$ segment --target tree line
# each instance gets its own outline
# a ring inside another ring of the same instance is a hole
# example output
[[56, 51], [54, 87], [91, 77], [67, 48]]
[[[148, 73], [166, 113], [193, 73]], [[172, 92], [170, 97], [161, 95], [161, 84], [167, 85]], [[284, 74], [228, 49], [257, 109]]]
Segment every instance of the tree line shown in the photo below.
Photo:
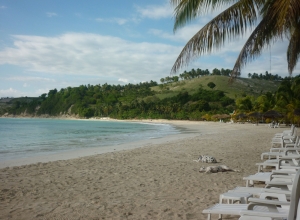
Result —
[[[255, 79], [267, 80], [271, 80], [276, 81], [283, 80], [283, 78], [277, 74], [276, 75], [272, 75], [270, 72], [269, 74], [267, 70], [265, 73], [266, 74], [259, 73], [261, 74], [256, 73], [250, 74], [252, 73], [248, 73], [248, 78]], [[287, 77], [284, 78], [287, 79]]]
[[300, 109], [300, 76], [283, 79], [277, 91], [274, 93], [269, 92], [262, 94], [256, 98], [245, 94], [244, 97], [235, 100], [227, 97], [223, 91], [214, 90], [215, 85], [213, 82], [209, 82], [211, 90], [203, 89], [201, 84], [197, 91], [192, 94], [183, 91], [172, 97], [159, 99], [157, 91], [150, 89], [158, 84], [153, 81], [136, 84], [118, 85], [110, 85], [106, 83], [102, 85], [82, 85], [78, 87], [70, 87], [64, 88], [59, 91], [56, 89], [50, 90], [47, 94], [43, 94], [37, 98], [33, 98], [13, 99], [12, 106], [5, 109], [0, 109], [0, 115], [6, 113], [14, 115], [19, 115], [23, 113], [31, 114], [37, 116], [42, 116], [46, 115], [53, 116], [69, 115], [76, 116], [83, 118], [98, 117], [109, 117], [119, 119], [165, 119], [188, 120], [211, 120], [213, 115], [220, 114], [228, 114], [234, 111], [237, 113], [249, 113], [254, 111], [265, 112], [270, 109], [274, 109], [285, 115], [284, 121], [289, 122], [296, 121], [298, 116], [294, 114], [297, 109]]
[[243, 113], [258, 112], [263, 113], [269, 110], [275, 110], [282, 114], [284, 117], [279, 120], [289, 123], [300, 123], [300, 115], [298, 111], [300, 112], [300, 77], [299, 75], [293, 78], [285, 78], [281, 83], [276, 92], [272, 94], [272, 93], [268, 92], [259, 96], [256, 98], [252, 96], [246, 96], [242, 98], [237, 99], [235, 108], [237, 113]]
[[[228, 69], [220, 68], [222, 69], [214, 68], [211, 72], [207, 69], [203, 70], [199, 68], [195, 69], [197, 70], [193, 69], [189, 71], [185, 71], [177, 76], [178, 75], [171, 76], [167, 76], [163, 78], [159, 79], [161, 83], [166, 83], [177, 82], [180, 80], [188, 80], [201, 77], [203, 76], [214, 75], [231, 76], [231, 74], [232, 70]], [[277, 74], [273, 75], [267, 71], [266, 70], [265, 74], [259, 73], [261, 74], [255, 73], [248, 73], [248, 78], [255, 79], [271, 80], [276, 81], [283, 80], [283, 78]], [[237, 75], [238, 77], [242, 74], [238, 71]], [[289, 77], [284, 77], [287, 78]]]
[[215, 114], [220, 113], [228, 113], [233, 111], [234, 107], [234, 100], [228, 97], [221, 91], [216, 90], [212, 91], [205, 90], [200, 85], [199, 90], [192, 94], [185, 92], [181, 92], [174, 96], [162, 99], [158, 98], [151, 87], [156, 86], [156, 82], [151, 81], [134, 85], [135, 84], [128, 84], [123, 86], [119, 85], [118, 86], [105, 84], [101, 85], [82, 85], [78, 87], [68, 87], [59, 91], [56, 89], [50, 90], [47, 94], [43, 94], [38, 98], [30, 102], [24, 101], [22, 102], [18, 101], [14, 102], [13, 107], [5, 110], [10, 114], [18, 115], [25, 112], [29, 114], [42, 115], [59, 116], [63, 114], [76, 115], [83, 118], [98, 117], [109, 117], [119, 119], [161, 119], [194, 120], [200, 120], [203, 115], [207, 113]]

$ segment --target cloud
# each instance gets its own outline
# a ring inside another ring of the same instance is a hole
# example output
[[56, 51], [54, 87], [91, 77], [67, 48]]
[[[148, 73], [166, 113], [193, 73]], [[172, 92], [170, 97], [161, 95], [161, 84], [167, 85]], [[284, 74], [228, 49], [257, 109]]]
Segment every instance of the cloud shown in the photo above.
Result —
[[134, 80], [143, 81], [155, 80], [157, 78], [168, 75], [172, 64], [180, 50], [180, 47], [157, 43], [148, 43], [146, 42], [136, 43], [128, 41], [115, 37], [84, 33], [68, 33], [55, 37], [27, 36], [21, 35], [13, 36], [14, 42], [14, 47], [8, 47], [0, 51], [0, 64], [9, 64], [22, 67], [29, 71], [46, 74], [63, 75], [87, 75], [99, 77], [99, 80], [110, 80], [127, 79], [129, 83]]
[[[14, 46], [5, 48], [0, 51], [0, 65], [7, 64], [18, 66], [24, 69], [23, 74], [8, 78], [14, 81], [19, 81], [30, 84], [31, 89], [42, 83], [44, 87], [59, 88], [70, 86], [75, 86], [80, 84], [99, 83], [118, 84], [119, 82], [128, 83], [136, 83], [153, 80], [159, 82], [160, 78], [168, 76], [172, 67], [184, 44], [180, 46], [175, 46], [160, 43], [134, 42], [129, 41], [116, 37], [85, 33], [67, 33], [62, 35], [53, 37], [29, 36], [19, 35], [13, 36], [14, 42]], [[197, 58], [181, 71], [200, 68], [202, 69], [227, 68], [232, 69], [239, 51], [243, 44], [243, 40], [231, 42], [222, 48], [222, 49], [211, 54]], [[272, 47], [272, 73], [287, 77], [286, 52], [286, 44], [280, 42]], [[242, 70], [242, 74], [248, 74], [248, 72], [263, 73], [270, 70], [269, 59], [269, 51], [267, 50], [255, 62], [251, 62]], [[294, 73], [296, 76], [300, 72], [298, 67]], [[30, 70], [34, 76], [28, 77]]]
[[94, 19], [98, 22], [102, 22], [117, 23], [119, 25], [123, 25], [127, 23], [129, 21], [128, 19], [120, 18], [111, 18], [107, 19], [99, 18]]
[[120, 78], [117, 80], [124, 83], [128, 83], [128, 80], [123, 78]]
[[149, 5], [145, 7], [136, 6], [136, 9], [140, 16], [144, 18], [157, 19], [165, 18], [169, 18], [172, 17], [173, 13], [173, 10], [169, 3], [168, 2], [162, 5]]
[[43, 82], [55, 82], [55, 80], [53, 79], [41, 77], [35, 77], [21, 76], [17, 76], [15, 77], [11, 77], [5, 78], [5, 80], [18, 81], [28, 81]]
[[0, 90], [0, 97], [19, 97], [25, 94], [23, 94], [23, 93], [19, 91], [12, 88], [10, 88], [5, 90], [1, 89]]
[[201, 28], [201, 26], [199, 25], [188, 25], [190, 26], [186, 26], [178, 30], [175, 34], [170, 32], [167, 32], [163, 30], [157, 29], [149, 29], [148, 32], [149, 34], [165, 39], [170, 40], [174, 42], [178, 42], [185, 43], [189, 41]]
[[53, 17], [58, 16], [56, 13], [52, 12], [48, 12], [46, 13], [47, 17]]
[[0, 5], [0, 9], [6, 9], [7, 7], [2, 5], [1, 7]]

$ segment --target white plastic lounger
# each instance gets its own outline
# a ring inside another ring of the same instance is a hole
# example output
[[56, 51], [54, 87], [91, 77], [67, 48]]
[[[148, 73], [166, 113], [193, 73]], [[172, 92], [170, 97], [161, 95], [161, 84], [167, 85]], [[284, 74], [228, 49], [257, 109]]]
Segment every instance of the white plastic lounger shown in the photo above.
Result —
[[288, 130], [284, 130], [284, 131], [280, 133], [277, 133], [273, 136], [275, 137], [279, 137], [286, 136], [291, 135], [289, 136], [293, 135], [294, 131], [295, 127], [296, 129], [295, 125], [291, 125], [291, 128]]
[[270, 167], [274, 167], [277, 171], [279, 168], [279, 159], [271, 159], [260, 163], [256, 163], [256, 164], [258, 167], [258, 172], [263, 172], [263, 168]]
[[[256, 195], [263, 199], [267, 197], [274, 197], [281, 201], [286, 202], [287, 202], [287, 198], [290, 198], [291, 192], [286, 186], [287, 184], [292, 185], [292, 182], [289, 183], [285, 182], [280, 182], [274, 181], [274, 176], [280, 175], [281, 172], [272, 175], [272, 180], [268, 186], [271, 188], [237, 187], [233, 190], [229, 190], [228, 192], [242, 195], [242, 194], [249, 193]], [[219, 214], [219, 219], [223, 218], [222, 217], [222, 214], [235, 215], [239, 215], [240, 210], [246, 210], [247, 204], [221, 204], [221, 200], [220, 198], [220, 203], [216, 204], [213, 206], [207, 209], [203, 210], [203, 214], [204, 213], [208, 214], [208, 219], [211, 219], [211, 214]], [[256, 210], [257, 211], [262, 211], [262, 210], [259, 206]], [[263, 211], [268, 211], [268, 209], [264, 207]], [[249, 201], [253, 200], [249, 197]], [[284, 204], [288, 206], [288, 203]]]
[[[255, 174], [247, 176], [248, 177], [243, 177], [243, 180], [246, 180], [246, 187], [250, 185], [254, 185], [254, 181], [262, 182], [266, 183], [271, 181], [282, 181], [287, 182], [294, 178], [293, 172], [297, 171], [300, 167], [297, 165], [293, 164], [294, 160], [295, 159], [291, 159], [291, 157], [287, 157], [290, 159], [280, 159], [278, 163], [278, 165], [279, 169], [271, 172], [259, 172]], [[291, 161], [290, 163], [286, 163], [286, 161]], [[280, 171], [278, 172], [276, 174], [276, 171]]]
[[[271, 159], [271, 157], [274, 157], [278, 159], [280, 157], [288, 156], [293, 155], [300, 155], [300, 148], [287, 148], [282, 151], [276, 152], [265, 152], [261, 154], [261, 160], [263, 160], [266, 155], [269, 158], [267, 159]], [[299, 157], [300, 159], [300, 156]]]
[[280, 194], [290, 195], [291, 193], [291, 191], [286, 187], [282, 185], [277, 185], [273, 184], [275, 185], [269, 185], [270, 188], [251, 187], [237, 187], [233, 189], [228, 191], [228, 192], [241, 193], [250, 193], [254, 195], [252, 196], [259, 196], [263, 193], [282, 193]]
[[[219, 218], [217, 219], [222, 219], [222, 215], [241, 215], [242, 210], [243, 211], [247, 211], [248, 208], [250, 204], [222, 204], [218, 203], [211, 207], [202, 211], [202, 213], [208, 214], [208, 220], [211, 220], [211, 214], [218, 214]], [[250, 198], [249, 197], [249, 201], [255, 201], [259, 200], [266, 201], [267, 204], [272, 204], [273, 200], [267, 200], [266, 198], [272, 197], [277, 199], [281, 202], [282, 208], [280, 208], [281, 212], [283, 212], [286, 214], [288, 213], [288, 209], [290, 204], [287, 200], [285, 195], [283, 194], [267, 193], [263, 193], [260, 195], [260, 199]], [[265, 207], [257, 206], [253, 209], [258, 212], [267, 212], [269, 211], [268, 207], [264, 206]]]
[[[299, 204], [300, 194], [300, 172], [299, 170], [295, 176], [291, 195], [290, 204], [288, 211], [288, 213], [285, 213], [285, 210], [282, 210], [277, 207], [282, 204], [280, 201], [273, 201], [273, 204], [265, 204], [266, 201], [254, 199], [251, 200], [251, 202], [247, 208], [247, 210], [243, 210], [240, 212], [241, 216], [238, 220], [263, 220], [261, 219], [268, 220], [276, 219], [299, 220], [300, 218], [299, 212], [300, 207]], [[254, 207], [258, 205], [268, 207], [269, 211], [268, 212], [256, 211]]]
[[[289, 166], [291, 167], [296, 166], [294, 167], [299, 166], [300, 162], [300, 155], [296, 154], [291, 154], [283, 156], [282, 156], [275, 159], [270, 159], [260, 163], [256, 163], [256, 164], [258, 167], [258, 172], [262, 172], [263, 170], [263, 168], [269, 167], [273, 167], [277, 170], [279, 170], [280, 167], [285, 166]], [[287, 150], [286, 153], [288, 152]], [[283, 162], [280, 162], [281, 161]]]
[[[295, 176], [292, 190], [290, 200], [290, 202], [283, 198], [283, 194], [279, 194], [273, 193], [274, 194], [264, 193], [262, 194], [260, 199], [253, 198], [249, 198], [250, 204], [246, 205], [242, 204], [217, 204], [207, 209], [202, 212], [208, 214], [208, 220], [212, 219], [211, 218], [211, 214], [219, 214], [220, 218], [222, 214], [237, 215], [242, 215], [240, 220], [249, 220], [274, 219], [286, 218], [289, 220], [296, 220], [297, 211], [300, 195], [300, 181], [299, 179], [300, 175], [300, 171], [298, 171]], [[264, 199], [270, 197], [278, 198], [278, 201], [274, 200]], [[270, 218], [263, 218], [268, 217]]]
[[208, 215], [208, 220], [211, 220], [211, 214], [219, 214], [219, 218], [217, 219], [222, 219], [222, 214], [226, 215], [240, 215], [241, 210], [247, 210], [248, 204], [215, 204], [215, 205], [207, 209], [205, 209], [201, 212]]
[[259, 172], [257, 173], [252, 175], [246, 176], [248, 177], [243, 177], [243, 180], [246, 180], [246, 187], [249, 187], [249, 183], [250, 185], [254, 185], [254, 181], [264, 182], [272, 180], [271, 179], [272, 172]]

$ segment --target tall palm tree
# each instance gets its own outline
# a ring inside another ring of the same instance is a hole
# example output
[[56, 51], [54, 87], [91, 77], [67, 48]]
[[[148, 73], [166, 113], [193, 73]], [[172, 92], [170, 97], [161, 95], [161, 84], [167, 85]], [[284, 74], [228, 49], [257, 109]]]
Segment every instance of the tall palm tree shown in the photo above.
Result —
[[214, 18], [193, 36], [184, 47], [174, 64], [171, 71], [173, 73], [177, 72], [183, 65], [187, 65], [193, 58], [200, 56], [206, 53], [210, 53], [213, 49], [217, 49], [224, 45], [225, 41], [232, 40], [236, 37], [245, 34], [248, 29], [253, 30], [240, 52], [233, 69], [232, 76], [235, 77], [242, 67], [259, 56], [265, 47], [280, 39], [287, 38], [289, 42], [287, 53], [288, 70], [291, 75], [298, 61], [300, 54], [300, 0], [170, 0], [175, 7], [174, 13], [175, 17], [174, 32], [179, 28], [197, 17], [210, 11], [225, 7], [229, 7]]

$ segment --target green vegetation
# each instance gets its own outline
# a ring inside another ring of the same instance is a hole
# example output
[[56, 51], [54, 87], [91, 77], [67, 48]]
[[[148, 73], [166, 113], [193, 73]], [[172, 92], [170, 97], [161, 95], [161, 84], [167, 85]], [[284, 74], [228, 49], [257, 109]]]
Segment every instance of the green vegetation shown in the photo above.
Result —
[[216, 84], [212, 82], [210, 82], [206, 85], [212, 89], [215, 88]]
[[286, 116], [285, 120], [288, 121], [298, 120], [292, 114], [296, 109], [300, 108], [300, 98], [299, 94], [300, 82], [300, 77], [290, 78], [285, 78], [282, 82], [277, 81], [239, 78], [232, 83], [228, 83], [229, 77], [220, 75], [211, 75], [188, 79], [159, 84], [153, 81], [138, 84], [116, 85], [101, 84], [95, 85], [82, 85], [78, 87], [69, 87], [61, 90], [53, 89], [37, 98], [31, 98], [27, 97], [19, 98], [10, 98], [0, 99], [0, 115], [20, 115], [25, 114], [35, 116], [53, 116], [59, 117], [63, 115], [77, 116], [82, 118], [99, 117], [108, 117], [120, 119], [166, 119], [189, 120], [216, 120], [219, 118], [211, 116], [220, 115], [225, 115], [233, 112], [240, 113], [249, 113], [253, 111], [264, 112], [271, 109], [277, 110]]
[[[269, 110], [275, 110], [284, 116], [280, 118], [281, 121], [284, 122], [295, 123], [299, 124], [300, 122], [300, 76], [296, 77], [291, 79], [284, 79], [275, 93], [268, 92], [259, 96], [256, 98], [252, 96], [247, 96], [240, 98], [236, 99], [236, 114], [243, 113], [247, 113], [256, 112], [263, 113]], [[279, 118], [276, 118], [277, 121]]]

